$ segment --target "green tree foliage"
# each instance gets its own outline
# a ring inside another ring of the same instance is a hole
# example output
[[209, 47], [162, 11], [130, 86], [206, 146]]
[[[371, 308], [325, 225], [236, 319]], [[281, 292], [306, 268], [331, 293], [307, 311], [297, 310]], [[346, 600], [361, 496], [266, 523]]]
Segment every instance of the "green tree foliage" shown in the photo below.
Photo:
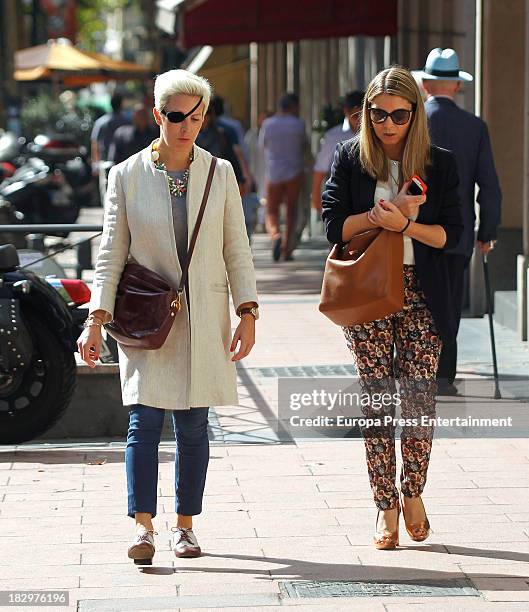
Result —
[[96, 51], [100, 49], [104, 37], [105, 29], [105, 15], [119, 8], [123, 8], [138, 4], [139, 0], [78, 0], [77, 5], [78, 35], [78, 41], [81, 47], [90, 51]]

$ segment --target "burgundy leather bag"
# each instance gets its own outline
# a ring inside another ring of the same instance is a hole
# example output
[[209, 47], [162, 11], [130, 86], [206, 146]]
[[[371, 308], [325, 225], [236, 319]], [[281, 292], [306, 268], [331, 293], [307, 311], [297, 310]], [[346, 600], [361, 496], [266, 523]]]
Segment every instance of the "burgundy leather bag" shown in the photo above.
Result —
[[335, 244], [327, 258], [324, 274], [320, 299], [319, 310], [338, 326], [349, 326], [369, 322], [402, 310], [404, 298], [403, 261], [403, 235], [397, 232], [378, 228], [365, 231], [354, 236], [343, 246]]
[[217, 161], [217, 157], [213, 157], [211, 163], [201, 205], [189, 247], [179, 286], [176, 290], [163, 278], [155, 272], [136, 262], [129, 262], [125, 266], [117, 289], [113, 320], [104, 325], [107, 331], [120, 345], [150, 350], [159, 349], [164, 343], [170, 331], [176, 315], [181, 308], [181, 297], [184, 291], [191, 259], [206, 206]]

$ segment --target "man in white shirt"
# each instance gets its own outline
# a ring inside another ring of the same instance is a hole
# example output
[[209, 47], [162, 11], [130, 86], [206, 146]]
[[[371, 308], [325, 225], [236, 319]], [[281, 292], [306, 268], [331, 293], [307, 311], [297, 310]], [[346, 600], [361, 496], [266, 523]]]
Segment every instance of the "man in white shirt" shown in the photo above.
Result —
[[321, 212], [321, 190], [323, 181], [329, 174], [337, 144], [345, 140], [352, 138], [359, 128], [364, 94], [361, 90], [346, 93], [343, 106], [344, 119], [342, 123], [329, 129], [324, 135], [322, 139], [319, 152], [313, 170], [312, 193], [311, 197], [312, 203], [312, 207], [319, 212]]

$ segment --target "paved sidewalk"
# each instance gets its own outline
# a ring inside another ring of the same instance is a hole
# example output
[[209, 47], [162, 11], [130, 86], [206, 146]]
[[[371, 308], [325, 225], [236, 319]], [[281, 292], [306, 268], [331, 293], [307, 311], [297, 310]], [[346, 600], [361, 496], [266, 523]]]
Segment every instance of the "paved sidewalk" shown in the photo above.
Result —
[[[318, 240], [296, 251], [297, 261], [272, 265], [266, 239], [257, 235], [254, 244], [262, 311], [255, 350], [240, 367], [241, 406], [217, 408], [212, 415], [213, 440], [203, 514], [195, 519], [195, 529], [205, 553], [200, 559], [177, 560], [170, 550], [170, 526], [174, 525], [173, 442], [161, 443], [158, 513], [155, 519], [157, 551], [152, 568], [137, 569], [125, 556], [134, 523], [126, 517], [126, 485], [124, 467], [124, 444], [97, 440], [81, 444], [32, 444], [0, 448], [0, 539], [4, 551], [0, 558], [0, 590], [69, 590], [70, 606], [53, 610], [266, 610], [295, 605], [306, 611], [319, 609], [368, 611], [529, 610], [529, 445], [526, 439], [435, 439], [424, 500], [432, 527], [431, 537], [422, 544], [410, 541], [401, 519], [401, 547], [395, 551], [376, 551], [371, 543], [376, 513], [369, 488], [362, 440], [295, 440], [274, 430], [277, 411], [277, 377], [350, 375], [351, 360], [339, 329], [325, 320], [316, 309], [326, 246]], [[487, 377], [491, 370], [486, 319], [467, 319], [462, 324], [461, 371], [470, 377]], [[496, 327], [500, 371], [515, 380], [528, 374], [529, 351], [507, 329]], [[362, 590], [354, 597], [337, 597], [354, 585]], [[439, 596], [414, 595], [422, 587]], [[294, 597], [296, 588], [317, 597]]]

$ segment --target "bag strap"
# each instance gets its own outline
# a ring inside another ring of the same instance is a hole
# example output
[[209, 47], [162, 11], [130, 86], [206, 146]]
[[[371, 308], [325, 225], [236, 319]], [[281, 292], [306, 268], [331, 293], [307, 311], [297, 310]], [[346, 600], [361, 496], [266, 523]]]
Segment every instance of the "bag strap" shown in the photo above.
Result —
[[200, 208], [191, 239], [184, 267], [182, 273], [180, 284], [178, 289], [178, 293], [182, 293], [188, 276], [188, 271], [195, 245], [207, 202], [217, 162], [217, 158], [213, 155], [211, 162], [209, 172], [206, 183]]

